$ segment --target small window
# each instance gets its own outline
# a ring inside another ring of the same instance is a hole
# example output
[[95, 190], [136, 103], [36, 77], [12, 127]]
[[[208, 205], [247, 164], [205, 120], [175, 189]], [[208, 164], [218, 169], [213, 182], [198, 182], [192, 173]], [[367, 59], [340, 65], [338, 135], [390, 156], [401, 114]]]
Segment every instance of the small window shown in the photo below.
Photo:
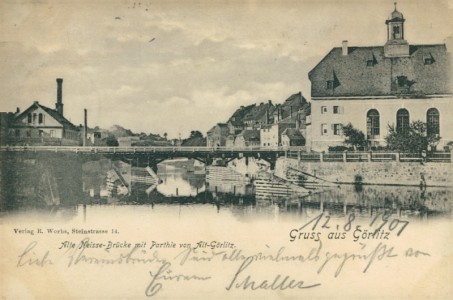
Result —
[[423, 59], [424, 65], [430, 65], [434, 63], [435, 62], [434, 58], [431, 53], [428, 53], [423, 55]]
[[31, 137], [31, 131], [29, 130], [26, 131], [26, 136], [29, 137]]
[[321, 112], [322, 114], [326, 114], [327, 112], [327, 106], [322, 106], [321, 108]]
[[334, 85], [334, 81], [332, 80], [328, 80], [326, 83], [326, 89], [333, 89]]
[[374, 64], [372, 60], [367, 60], [367, 66], [370, 67], [374, 66]]
[[28, 122], [29, 124], [32, 123], [32, 115], [30, 112], [28, 115]]
[[55, 130], [50, 130], [50, 137], [55, 137]]
[[342, 133], [342, 124], [333, 124], [333, 134], [336, 135], [341, 135]]
[[333, 113], [336, 114], [343, 114], [343, 107], [339, 106], [333, 106]]
[[20, 130], [18, 129], [15, 130], [15, 135], [16, 137], [20, 137]]
[[327, 126], [328, 125], [324, 123], [322, 124], [321, 125], [321, 135], [327, 135], [328, 133]]
[[43, 124], [44, 122], [44, 117], [42, 113], [39, 113], [38, 118], [38, 120], [39, 124]]

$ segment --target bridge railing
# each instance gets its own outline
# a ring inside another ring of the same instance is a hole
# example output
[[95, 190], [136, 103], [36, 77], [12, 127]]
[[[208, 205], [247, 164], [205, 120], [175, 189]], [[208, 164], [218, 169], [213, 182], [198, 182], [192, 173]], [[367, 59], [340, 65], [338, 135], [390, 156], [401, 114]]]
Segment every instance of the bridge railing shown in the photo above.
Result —
[[79, 146], [77, 147], [71, 146], [0, 146], [0, 152], [10, 151], [11, 152], [63, 152], [86, 153], [148, 153], [163, 152], [167, 153], [172, 152], [186, 153], [191, 152], [238, 152], [277, 152], [300, 151], [304, 149], [304, 147], [262, 147], [258, 146], [238, 147], [211, 147], [203, 146], [193, 147], [175, 146], [177, 147], [169, 146], [161, 146], [153, 147], [155, 146], [137, 147], [111, 147], [105, 146], [91, 147], [89, 146], [85, 147]]
[[294, 151], [287, 152], [287, 157], [300, 159], [302, 161], [342, 162], [378, 162], [389, 161], [412, 162], [452, 162], [452, 156], [451, 152], [429, 152], [424, 156], [420, 153], [407, 153], [391, 151], [381, 151], [357, 152], [349, 151], [343, 152], [313, 153], [306, 153]]
[[102, 147], [46, 146], [0, 146], [0, 152], [65, 152], [82, 153], [117, 154], [148, 153], [182, 153], [187, 154], [191, 152], [196, 153], [273, 153], [299, 159], [303, 161], [346, 162], [359, 161], [371, 161], [375, 162], [384, 161], [418, 162], [452, 162], [451, 152], [429, 152], [424, 156], [419, 153], [407, 153], [391, 151], [380, 151], [358, 152], [353, 151], [320, 153], [318, 152], [306, 152], [304, 147], [293, 146], [291, 147], [262, 147], [258, 146], [240, 147], [209, 147], [205, 146], [191, 147], [178, 146], [174, 147], [169, 146], [151, 147], [110, 147], [106, 146]]

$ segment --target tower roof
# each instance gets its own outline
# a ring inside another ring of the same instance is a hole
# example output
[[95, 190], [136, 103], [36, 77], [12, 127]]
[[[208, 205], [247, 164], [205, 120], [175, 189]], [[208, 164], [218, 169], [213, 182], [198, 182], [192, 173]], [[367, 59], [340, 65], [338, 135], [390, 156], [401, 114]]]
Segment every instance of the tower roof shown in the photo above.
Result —
[[403, 14], [395, 9], [392, 13], [391, 15], [391, 19], [397, 19], [395, 18], [403, 19]]
[[395, 5], [394, 11], [391, 14], [389, 18], [386, 22], [387, 25], [389, 22], [400, 21], [404, 21], [404, 18], [402, 13], [398, 11], [396, 7], [397, 3], [395, 1], [394, 5]]

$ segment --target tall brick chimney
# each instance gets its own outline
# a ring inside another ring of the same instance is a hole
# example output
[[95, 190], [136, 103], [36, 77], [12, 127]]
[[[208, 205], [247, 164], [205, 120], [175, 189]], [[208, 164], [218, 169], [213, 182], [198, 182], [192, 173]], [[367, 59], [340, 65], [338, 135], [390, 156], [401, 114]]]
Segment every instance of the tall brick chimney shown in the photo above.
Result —
[[58, 78], [56, 79], [57, 85], [57, 97], [56, 108], [57, 112], [63, 115], [63, 111], [62, 94], [62, 88], [63, 80], [62, 78]]

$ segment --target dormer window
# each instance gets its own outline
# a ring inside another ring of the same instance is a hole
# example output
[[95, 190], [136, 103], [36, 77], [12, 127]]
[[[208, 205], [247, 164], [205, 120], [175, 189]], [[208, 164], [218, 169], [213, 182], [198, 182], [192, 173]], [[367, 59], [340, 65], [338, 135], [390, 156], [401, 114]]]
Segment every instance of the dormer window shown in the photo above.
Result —
[[370, 52], [367, 56], [367, 62], [366, 60], [367, 67], [372, 67], [377, 64], [377, 62], [376, 57], [375, 57], [373, 52]]
[[424, 65], [430, 65], [434, 63], [435, 61], [432, 55], [431, 54], [431, 53], [424, 55], [423, 58]]
[[326, 85], [326, 89], [333, 89], [334, 85], [334, 81], [332, 80], [327, 80]]

